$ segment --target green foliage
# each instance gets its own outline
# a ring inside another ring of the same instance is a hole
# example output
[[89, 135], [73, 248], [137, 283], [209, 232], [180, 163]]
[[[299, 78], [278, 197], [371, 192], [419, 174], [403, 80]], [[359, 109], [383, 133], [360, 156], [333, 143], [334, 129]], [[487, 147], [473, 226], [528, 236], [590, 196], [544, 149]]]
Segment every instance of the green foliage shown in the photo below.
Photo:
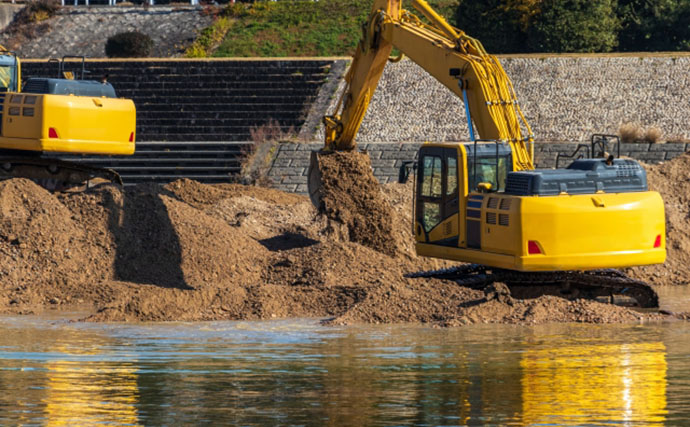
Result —
[[191, 58], [208, 57], [220, 42], [221, 43], [230, 29], [232, 22], [228, 17], [222, 16], [214, 20], [212, 25], [202, 30], [199, 36], [190, 47], [186, 49], [185, 56]]
[[148, 57], [153, 46], [153, 40], [147, 35], [137, 31], [119, 33], [109, 38], [106, 43], [105, 52], [108, 57]]
[[[567, 52], [608, 52], [617, 49], [628, 51], [653, 50], [690, 50], [690, 0], [428, 0], [431, 6], [452, 24], [479, 40], [490, 53]], [[361, 24], [367, 20], [373, 0], [258, 1], [230, 4], [224, 9], [222, 26], [217, 21], [202, 33], [196, 43], [187, 52], [188, 56], [348, 56], [352, 54], [361, 36]], [[403, 0], [403, 7], [414, 12], [410, 0]]]
[[458, 27], [471, 36], [478, 39], [489, 53], [507, 53], [526, 52], [528, 49], [526, 45], [527, 35], [523, 22], [528, 18], [523, 8], [516, 5], [510, 4], [505, 0], [464, 0], [454, 16]]
[[622, 28], [619, 34], [620, 51], [647, 51], [686, 50], [690, 49], [690, 1], [685, 0], [659, 0], [655, 1], [641, 0], [619, 0], [618, 13], [622, 24]]
[[[372, 0], [323, 0], [318, 2], [312, 1], [259, 1], [252, 3], [237, 3], [229, 5], [225, 11], [226, 15], [233, 21], [225, 39], [212, 55], [237, 57], [256, 56], [282, 57], [289, 56], [347, 56], [352, 55], [361, 36], [361, 26], [367, 19], [372, 7]], [[440, 13], [452, 14], [461, 0], [436, 0], [429, 3]], [[411, 8], [408, 1], [404, 1], [404, 7]]]
[[543, 52], [609, 52], [617, 46], [617, 36], [620, 25], [615, 13], [616, 0], [543, 0], [540, 6], [541, 12], [534, 16], [528, 42], [530, 51]]

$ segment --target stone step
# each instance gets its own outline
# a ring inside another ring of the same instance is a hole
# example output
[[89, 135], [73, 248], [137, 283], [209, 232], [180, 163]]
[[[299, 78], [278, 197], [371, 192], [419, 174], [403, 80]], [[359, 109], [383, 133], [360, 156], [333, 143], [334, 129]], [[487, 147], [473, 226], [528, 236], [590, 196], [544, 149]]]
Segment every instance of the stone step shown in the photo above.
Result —
[[[163, 85], [146, 83], [140, 83], [136, 86], [128, 87], [125, 90], [139, 97], [146, 97], [150, 94], [158, 95], [164, 93], [183, 94], [188, 93], [197, 96], [205, 95], [210, 96], [215, 96], [220, 94], [226, 96], [265, 96], [263, 95], [288, 97], [297, 96], [303, 96], [305, 93], [311, 96], [315, 95], [316, 90], [305, 90], [294, 86], [282, 88], [268, 88], [264, 87], [250, 88], [240, 87], [226, 84], [222, 82], [215, 84], [211, 82], [199, 85], [191, 85], [184, 82], [172, 83]], [[119, 93], [123, 93], [121, 86], [115, 86], [116, 90], [120, 88]]]
[[199, 96], [193, 93], [189, 93], [185, 95], [178, 93], [173, 94], [159, 94], [156, 96], [145, 97], [134, 100], [136, 105], [178, 104], [176, 105], [201, 104], [208, 102], [217, 105], [227, 104], [232, 105], [254, 104], [277, 105], [285, 104], [286, 105], [302, 105], [313, 98], [309, 96], [295, 96], [291, 97], [273, 96], [239, 97], [235, 96]]
[[[332, 61], [289, 60], [285, 61], [155, 61], [107, 61], [87, 63], [87, 78], [97, 80], [105, 73], [120, 97], [132, 98], [137, 109], [137, 141], [161, 140], [166, 141], [251, 140], [251, 129], [273, 121], [284, 131], [296, 132], [302, 124], [306, 113], [325, 79]], [[57, 76], [57, 68], [53, 63], [24, 63], [23, 76]], [[66, 66], [67, 70], [79, 68], [78, 64]]]
[[[140, 110], [137, 111], [137, 123], [144, 121], [153, 121], [163, 119], [189, 119], [194, 120], [198, 118], [205, 119], [239, 119], [244, 120], [256, 118], [257, 116], [256, 112], [240, 111], [233, 112], [225, 111], [211, 111], [200, 114], [192, 114], [189, 112], [161, 112], [149, 110]], [[301, 117], [303, 113], [293, 110], [285, 111], [273, 111], [270, 115], [270, 119], [281, 121], [290, 121]]]
[[182, 123], [180, 119], [138, 119], [137, 124], [142, 128], [156, 126], [197, 126], [220, 127], [232, 126], [243, 127], [248, 127], [266, 124], [269, 120], [281, 126], [292, 126], [300, 122], [297, 116], [291, 120], [279, 120], [273, 117], [269, 118], [258, 117], [250, 119], [242, 118], [230, 118], [218, 119], [195, 116], [189, 118]]
[[192, 112], [230, 112], [234, 111], [257, 112], [267, 113], [264, 115], [277, 111], [284, 111], [288, 109], [295, 111], [301, 111], [305, 104], [297, 103], [284, 104], [262, 103], [249, 104], [247, 103], [223, 104], [202, 103], [181, 105], [160, 103], [154, 104], [149, 104], [143, 103], [140, 108], [146, 108], [147, 111], [156, 112], [179, 112], [183, 111]]
[[144, 135], [138, 134], [137, 138], [142, 141], [146, 141], [155, 140], [169, 142], [179, 142], [188, 141], [193, 142], [210, 140], [217, 141], [224, 141], [228, 140], [237, 141], [252, 141], [252, 137], [249, 131], [245, 129], [244, 131], [240, 131], [233, 133], [230, 132], [216, 133], [207, 132], [203, 133], [196, 132], [186, 133], [177, 132], [177, 133], [168, 134], [161, 132], [157, 132], [148, 136]]

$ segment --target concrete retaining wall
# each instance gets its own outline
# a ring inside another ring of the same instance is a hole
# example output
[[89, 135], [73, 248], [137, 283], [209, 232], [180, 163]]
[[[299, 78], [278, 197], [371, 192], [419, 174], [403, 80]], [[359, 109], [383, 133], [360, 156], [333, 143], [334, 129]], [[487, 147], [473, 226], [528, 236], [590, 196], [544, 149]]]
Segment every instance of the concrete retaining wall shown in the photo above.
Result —
[[[311, 144], [281, 143], [276, 150], [276, 154], [268, 175], [276, 187], [284, 191], [307, 193], [307, 170], [311, 151], [320, 149], [322, 144]], [[374, 173], [381, 183], [397, 182], [399, 168], [404, 161], [414, 160], [421, 143], [367, 143], [360, 144], [360, 148], [369, 152]], [[690, 144], [684, 143], [652, 144], [642, 143], [623, 144], [621, 148], [621, 154], [649, 163], [656, 163], [671, 159], [685, 152], [690, 150]], [[556, 155], [560, 152], [571, 153], [577, 148], [577, 144], [556, 144], [536, 143], [535, 148], [535, 160], [539, 168], [551, 168], [555, 166]], [[566, 166], [568, 162], [566, 159], [560, 167]]]

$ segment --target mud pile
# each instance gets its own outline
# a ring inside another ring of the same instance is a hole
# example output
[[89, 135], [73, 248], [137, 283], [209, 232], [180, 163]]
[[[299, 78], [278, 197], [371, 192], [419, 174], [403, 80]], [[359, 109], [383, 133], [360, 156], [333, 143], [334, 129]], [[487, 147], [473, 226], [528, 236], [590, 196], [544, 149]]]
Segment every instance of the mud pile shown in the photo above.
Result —
[[[322, 317], [333, 323], [422, 321], [447, 327], [480, 322], [526, 323], [567, 322], [628, 322], [659, 317], [590, 301], [571, 301], [549, 296], [522, 300], [508, 296], [493, 298], [488, 294], [441, 280], [404, 278], [405, 273], [449, 266], [443, 261], [415, 257], [410, 222], [411, 186], [387, 185], [372, 202], [383, 208], [368, 211], [351, 198], [331, 199], [330, 211], [319, 214], [305, 197], [262, 188], [229, 184], [209, 186], [185, 179], [165, 186], [147, 185], [123, 189], [104, 184], [79, 193], [51, 194], [27, 180], [16, 179], [0, 182], [0, 312], [31, 313], [50, 308], [65, 310], [85, 309], [92, 312], [87, 321], [259, 319], [287, 317]], [[368, 223], [382, 219], [381, 214], [388, 218], [382, 222], [390, 234], [376, 234], [376, 239], [362, 241], [348, 226], [371, 227]], [[346, 237], [333, 231], [338, 217], [347, 228]]]
[[690, 284], [690, 153], [686, 153], [664, 164], [646, 166], [649, 188], [660, 193], [664, 201], [666, 217], [666, 237], [667, 260], [664, 265], [631, 268], [631, 275], [645, 281], [655, 284], [675, 284], [686, 285]]
[[358, 243], [394, 257], [398, 252], [399, 237], [394, 226], [393, 208], [383, 195], [380, 184], [371, 172], [371, 164], [368, 154], [360, 152], [332, 152], [318, 154], [321, 178], [321, 184], [319, 212], [328, 219], [335, 232], [340, 238]]

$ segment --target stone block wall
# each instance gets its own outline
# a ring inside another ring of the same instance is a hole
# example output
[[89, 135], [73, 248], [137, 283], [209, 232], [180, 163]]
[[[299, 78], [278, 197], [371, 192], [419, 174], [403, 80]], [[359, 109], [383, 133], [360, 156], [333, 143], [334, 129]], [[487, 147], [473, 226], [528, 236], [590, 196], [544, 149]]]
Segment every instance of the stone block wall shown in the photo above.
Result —
[[[285, 191], [303, 193], [307, 193], [307, 171], [311, 151], [318, 150], [324, 145], [320, 143], [305, 144], [293, 143], [280, 143], [277, 148], [275, 156], [268, 175], [276, 188]], [[370, 154], [373, 171], [375, 175], [382, 184], [397, 182], [400, 166], [406, 161], [414, 160], [421, 143], [366, 143], [358, 145], [360, 149], [365, 150]], [[652, 144], [646, 143], [637, 143], [633, 144], [621, 144], [621, 155], [628, 156], [647, 163], [656, 163], [672, 159], [690, 150], [690, 144], [684, 143]], [[570, 143], [536, 143], [535, 148], [535, 161], [540, 168], [555, 168], [556, 157], [559, 152], [571, 154], [576, 149], [578, 144]], [[566, 158], [559, 167], [565, 167], [570, 162]]]
[[[621, 124], [629, 122], [638, 124], [645, 129], [655, 127], [661, 130], [664, 139], [670, 141], [690, 141], [690, 126], [687, 118], [690, 111], [690, 57], [686, 52], [650, 57], [593, 55], [498, 57], [514, 85], [518, 100], [538, 142], [587, 142], [593, 133], [617, 134]], [[357, 136], [358, 141], [364, 143], [383, 141], [399, 142], [432, 141], [436, 142], [466, 140], [469, 136], [464, 108], [462, 100], [409, 59], [386, 66]], [[315, 135], [314, 140], [323, 140], [322, 130]], [[335, 96], [329, 108], [333, 109], [337, 100]]]

